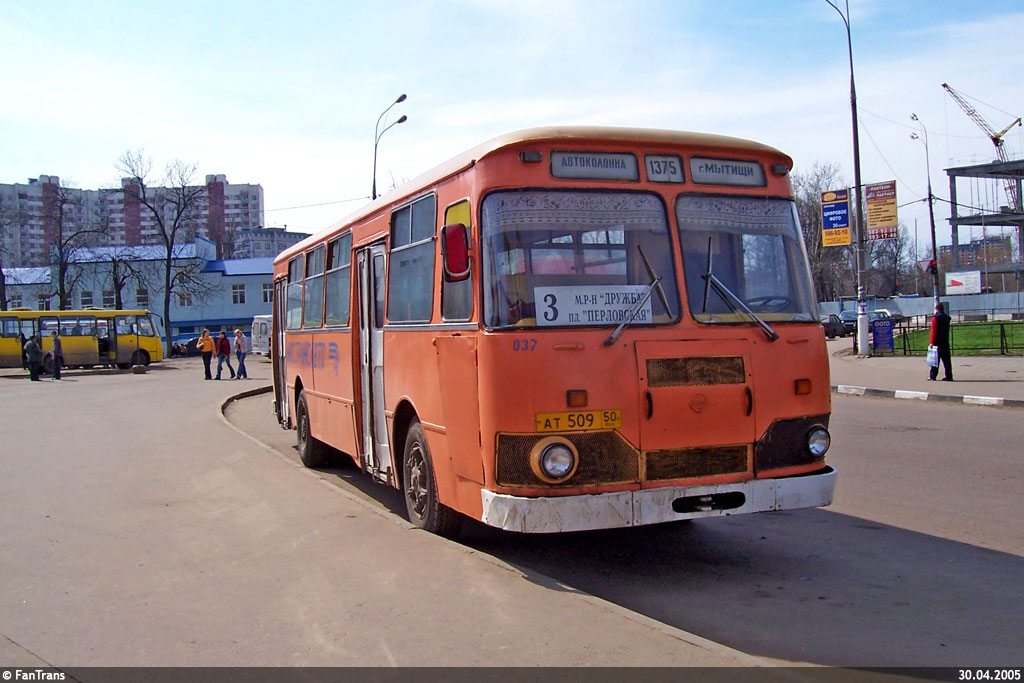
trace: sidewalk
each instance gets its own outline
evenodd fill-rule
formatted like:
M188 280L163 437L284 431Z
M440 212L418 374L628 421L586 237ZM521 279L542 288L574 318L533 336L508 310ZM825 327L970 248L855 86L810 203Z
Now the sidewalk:
M827 342L830 358L832 390L839 393L878 396L916 400L935 400L973 405L1024 408L1024 356L953 356L953 382L928 381L928 368L922 356L882 356L860 358L852 354L852 342L847 338Z

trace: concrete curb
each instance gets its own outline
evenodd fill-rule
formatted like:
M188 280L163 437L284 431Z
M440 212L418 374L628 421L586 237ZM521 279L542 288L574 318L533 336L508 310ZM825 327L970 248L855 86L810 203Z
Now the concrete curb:
M832 385L831 390L835 393L860 396L868 396L912 400L937 401L967 405L1014 408L1024 408L1024 400L1016 399L1006 399L997 397L946 395L915 391L879 389L847 385Z

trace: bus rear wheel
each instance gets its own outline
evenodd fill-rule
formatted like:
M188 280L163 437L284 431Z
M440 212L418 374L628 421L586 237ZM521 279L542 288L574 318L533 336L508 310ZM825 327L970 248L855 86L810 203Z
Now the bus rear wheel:
M403 487L409 521L418 528L449 538L457 537L461 524L461 516L455 511L439 502L437 494L436 482L428 447L422 427L417 420L410 425L406 441L403 462Z
M328 458L328 450L327 445L311 436L308 406L304 392L301 392L296 402L296 417L298 448L301 461L308 468L316 468L326 466Z

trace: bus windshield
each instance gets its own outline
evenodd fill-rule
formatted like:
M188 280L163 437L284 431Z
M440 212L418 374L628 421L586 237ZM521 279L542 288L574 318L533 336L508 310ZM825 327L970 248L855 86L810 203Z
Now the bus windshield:
M793 201L781 199L692 195L682 195L677 199L676 212L682 250L685 282L690 311L695 320L705 323L751 323L751 317L727 299L731 293L761 319L773 322L817 322L809 270ZM709 282L711 275L727 289L726 293L718 292Z
M655 195L644 193L531 190L492 192L482 203L482 226L485 324L490 328L525 327L615 326L624 321L633 325L666 324L679 320L678 292L664 203Z

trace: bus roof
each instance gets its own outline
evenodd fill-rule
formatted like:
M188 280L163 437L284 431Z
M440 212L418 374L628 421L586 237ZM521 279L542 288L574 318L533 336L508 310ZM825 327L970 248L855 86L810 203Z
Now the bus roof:
M405 184L379 197L350 214L283 251L274 259L275 263L288 259L322 240L324 236L347 224L354 223L382 208L434 184L471 166L495 151L518 144L553 140L624 141L647 143L726 148L733 151L777 156L792 169L792 158L773 147L745 139L713 134L658 129L588 126L552 126L526 129L504 134L486 141L429 170Z

